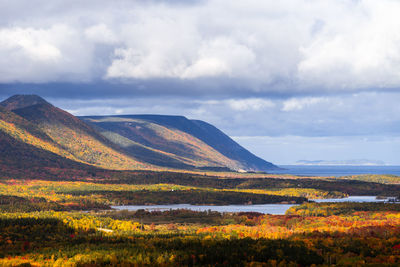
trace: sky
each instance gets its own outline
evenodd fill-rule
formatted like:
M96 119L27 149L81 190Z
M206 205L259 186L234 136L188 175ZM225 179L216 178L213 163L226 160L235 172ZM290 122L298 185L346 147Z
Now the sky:
M35 0L0 0L0 100L15 94L38 94L57 106L77 115L132 114L160 114L183 115L191 119L204 120L216 126L253 153L276 164L290 164L300 160L332 160L363 159L380 160L392 165L400 165L400 91L400 0L248 0L244 1L218 0L84 0Z

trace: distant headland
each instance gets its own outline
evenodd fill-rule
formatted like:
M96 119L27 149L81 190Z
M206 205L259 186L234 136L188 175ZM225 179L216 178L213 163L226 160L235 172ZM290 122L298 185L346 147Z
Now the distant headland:
M380 160L357 159L351 159L353 160L301 160L297 161L294 165L308 165L327 166L384 166L387 164L386 163Z

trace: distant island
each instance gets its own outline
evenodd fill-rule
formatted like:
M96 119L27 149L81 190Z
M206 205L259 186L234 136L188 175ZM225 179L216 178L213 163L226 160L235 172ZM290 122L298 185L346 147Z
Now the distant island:
M356 159L351 159L353 160L301 160L297 161L294 165L308 165L329 166L334 166L332 165L339 166L382 166L386 165L386 163L382 161L378 160Z

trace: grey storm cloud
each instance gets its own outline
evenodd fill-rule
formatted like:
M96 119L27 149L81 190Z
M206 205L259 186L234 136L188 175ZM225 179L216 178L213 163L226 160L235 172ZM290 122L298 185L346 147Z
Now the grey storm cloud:
M306 0L261 1L256 0L242 1L217 0L211 1L58 1L8 1L2 0L0 6L0 82L4 84L64 82L82 83L105 82L131 84L133 90L149 87L152 92L153 80L163 80L168 93L181 90L180 84L201 84L201 90L193 89L193 93L220 90L246 92L251 94L272 93L354 92L364 90L396 90L400 82L400 16L400 2L392 0L328 1Z

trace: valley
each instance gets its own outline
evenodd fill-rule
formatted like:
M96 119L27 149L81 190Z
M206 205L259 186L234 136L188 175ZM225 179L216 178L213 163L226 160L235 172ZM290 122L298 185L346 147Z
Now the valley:
M252 154L214 126L202 121L192 120L179 116L153 115L75 116L54 106L38 96L16 95L0 103L0 266L9 266L259 266L351 266L355 265L394 266L400 261L400 205L396 203L383 203L320 202L316 200L345 198L349 196L372 196L400 198L400 177L395 175L371 174L339 176L299 176L285 173L279 167ZM225 210L221 212L209 210L196 211L187 209L147 210L154 205L174 205L221 206L288 205L284 216L262 212ZM124 206L142 206L136 210L123 210ZM283 174L272 174L279 169Z

